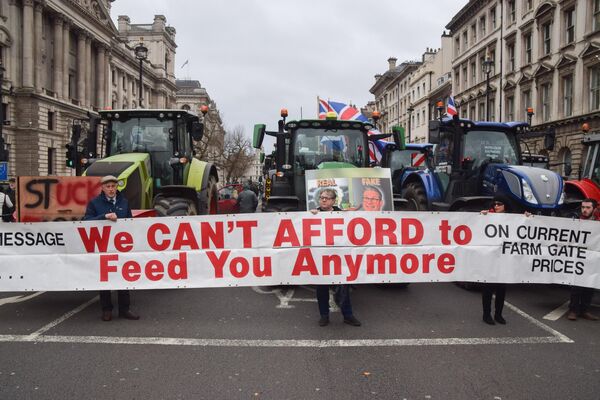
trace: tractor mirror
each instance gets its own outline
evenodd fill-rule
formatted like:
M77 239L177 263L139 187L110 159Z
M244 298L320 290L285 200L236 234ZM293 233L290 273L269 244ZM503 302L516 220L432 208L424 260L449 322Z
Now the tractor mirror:
M544 137L544 148L549 151L551 151L554 149L555 141L555 135L556 135L554 127L550 127Z
M437 120L433 120L429 121L429 140L428 138L429 143L434 144L439 144L440 142L440 122Z
M257 124L254 126L253 141L253 147L259 149L261 148L265 133L266 125L264 124Z
M198 121L194 121L192 124L191 133L192 139L195 141L199 141L202 139L204 131L204 125L203 123Z
M400 150L404 150L405 148L405 135L404 128L400 126L393 126L392 129L392 133L394 141L396 145Z

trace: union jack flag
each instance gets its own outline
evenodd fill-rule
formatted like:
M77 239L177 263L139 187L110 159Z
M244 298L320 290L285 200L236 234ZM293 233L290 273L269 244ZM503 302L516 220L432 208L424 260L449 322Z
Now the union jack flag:
M456 115L457 115L457 110L455 105L454 98L451 96L450 96L447 103L447 110L446 112L448 116L452 117Z
M328 112L335 112L338 119L343 120L357 120L363 122L369 122L368 118L361 113L356 107L342 103L322 99L318 98L319 111L318 115L319 119L325 119ZM371 162L379 163L382 157L382 153L381 152L387 143L387 141L380 140L376 141L369 141L369 154ZM368 134L377 134L381 133L378 129L373 129L368 132Z

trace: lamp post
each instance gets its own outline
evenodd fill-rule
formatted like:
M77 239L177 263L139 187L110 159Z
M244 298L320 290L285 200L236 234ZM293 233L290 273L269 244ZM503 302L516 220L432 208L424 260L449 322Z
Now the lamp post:
M411 141L411 126L412 114L414 110L414 109L411 103L407 109L408 115L408 143L412 142Z
M482 65L483 71L486 76L486 121L490 121L490 104L489 100L490 90L490 82L489 84L490 75L494 62L489 56L487 53Z
M5 119L4 112L5 112L2 97L3 84L5 68L0 60L0 161L8 161L8 151L5 150L5 144L3 136L3 128Z
M135 55L139 62L139 97L138 108L142 108L143 94L143 61L147 59L148 53L148 48L143 45L143 43L139 43L134 49Z
M534 111L532 107L528 107L526 110L527 113L528 125L531 126L532 116L534 115Z

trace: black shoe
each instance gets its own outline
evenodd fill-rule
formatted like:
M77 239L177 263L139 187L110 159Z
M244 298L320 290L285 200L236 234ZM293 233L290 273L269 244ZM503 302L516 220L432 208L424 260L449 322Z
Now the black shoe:
M492 317L488 314L483 316L483 321L488 324L491 325L495 325L495 323Z
M103 321L107 322L112 320L112 311L107 310L102 312L102 318L101 316L102 321Z
M321 317L318 322L319 326L327 326L329 323L329 317L327 316L321 316Z
M349 317L344 317L344 323L354 326L361 326L361 322L358 320L353 316L347 316Z
M139 315L137 315L128 310L129 311L119 312L119 317L122 318L132 320L138 320L140 319Z
M494 320L500 324L504 325L506 324L506 320L500 315L495 315L494 319L496 319Z

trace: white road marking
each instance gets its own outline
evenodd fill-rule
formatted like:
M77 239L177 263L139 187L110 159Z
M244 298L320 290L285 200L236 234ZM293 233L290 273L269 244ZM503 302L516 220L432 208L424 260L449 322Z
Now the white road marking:
M67 313L51 322L29 335L28 336L34 340L39 337L43 333L53 328L59 324L63 322L77 313L81 311L97 301L98 301L99 297L100 296L96 296L91 299L85 303L81 305Z
M18 303L29 300L38 296L46 292L42 291L39 291L41 292L36 292L30 295L25 296L25 295L10 297L0 299L0 306L7 304L11 304Z
M559 332L538 320L529 315L515 306L505 301L506 306L533 324L551 334L562 342L565 343L574 343L574 341L569 338L565 335Z
M509 337L487 338L427 338L405 339L369 339L347 340L256 340L234 339L206 339L151 337L121 337L99 336L58 336L48 335L33 337L26 335L0 335L0 342L68 343L97 344L117 344L179 346L218 347L301 347L314 348L337 347L368 347L433 346L468 345L528 344L557 343L568 343L564 340L556 336L544 337Z
M558 320L560 318L568 311L569 301L568 301L563 304L554 310L544 316L543 319L554 321Z
M570 301L568 301L563 304L554 310L544 316L543 319L555 321L562 317L568 310ZM591 307L600 307L600 305L598 304L591 304Z

